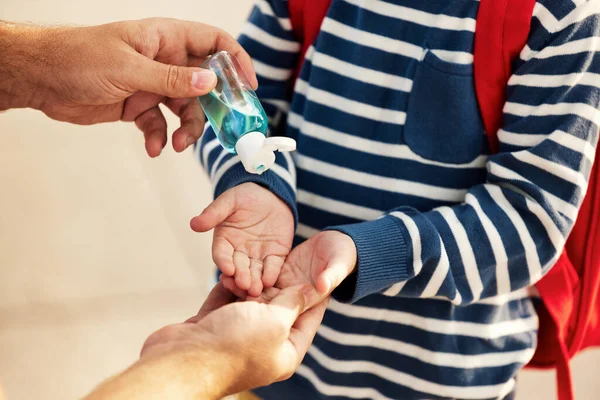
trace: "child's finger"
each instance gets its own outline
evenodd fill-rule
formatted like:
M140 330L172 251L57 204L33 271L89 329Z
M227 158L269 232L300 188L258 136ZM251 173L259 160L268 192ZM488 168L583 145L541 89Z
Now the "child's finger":
M255 301L259 303L270 303L273 298L275 298L280 291L280 289L272 288L268 288L263 291L260 295L261 296L250 296L246 297L247 302L248 301Z
M225 239L221 237L216 237L213 239L212 250L212 256L214 262L221 272L227 276L233 276L236 270L233 258L234 254L234 249L230 242Z
M246 291L250 289L251 283L252 283L250 273L250 260L247 254L238 251L234 251L233 256L233 260L235 267L235 284L241 289Z
M251 280L251 285L248 291L249 295L254 296L259 296L262 292L263 288L263 284L261 279L263 274L263 265L261 261L254 259L250 259L250 264L249 268Z
M266 257L263 263L263 267L262 282L265 288L269 288L275 285L280 273L282 267L284 262L284 258L275 255L271 255Z
M241 299L246 299L247 297L247 292L241 289L235 284L235 280L231 277L222 276L221 282L223 286L224 287L231 292L236 296Z

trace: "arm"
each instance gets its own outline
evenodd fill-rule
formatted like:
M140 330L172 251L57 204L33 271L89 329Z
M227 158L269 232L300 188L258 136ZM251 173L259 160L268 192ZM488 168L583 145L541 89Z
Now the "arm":
M25 108L30 106L34 107L33 100L33 96L37 83L40 78L41 72L32 67L31 63L26 62L30 55L36 51L31 47L35 44L36 28L28 27L8 23L0 20L0 54L3 54L0 58L0 111L4 111L12 108Z
M489 158L487 183L470 188L462 204L421 212L405 207L392 210L379 220L331 228L352 237L357 249L358 261L355 280L348 280L335 293L341 300L354 301L366 295L388 289L385 294L415 297L443 297L457 304L467 304L483 298L505 294L535 284L557 260L573 225L585 193L598 139L600 91L600 18L596 2L584 2L562 19L555 17L540 4L536 8L528 45L523 52L508 86L508 100L504 108L503 129L499 132L500 152Z
M206 348L197 348L185 353L179 352L156 358L151 360L139 361L122 373L111 378L97 387L85 400L127 400L198 399L217 400L224 396L227 383L233 381L234 377L227 377L229 371L226 367L226 355L212 353L208 342Z

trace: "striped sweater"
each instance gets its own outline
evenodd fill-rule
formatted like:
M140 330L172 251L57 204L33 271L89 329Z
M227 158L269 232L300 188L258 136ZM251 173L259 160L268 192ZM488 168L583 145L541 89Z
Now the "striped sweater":
M292 80L301 47L291 29L287 0L259 0L239 40L253 57L260 85L257 92L269 117L271 133L295 138L299 149L292 155L278 154L276 167L261 176L245 174L238 158L221 149L211 128L207 129L196 152L212 180L216 196L242 182L257 182L273 191L291 207L298 222L295 244L324 229L336 229L352 237L358 250L357 274L338 288L313 344L298 371L291 379L256 391L263 399L509 399L515 391L515 375L531 357L535 348L538 322L530 288L555 262L578 213L592 165L600 122L600 2L596 0L539 0L535 6L530 36L510 78L498 153L490 157L473 83L473 43L479 2L474 0L334 0L296 81Z

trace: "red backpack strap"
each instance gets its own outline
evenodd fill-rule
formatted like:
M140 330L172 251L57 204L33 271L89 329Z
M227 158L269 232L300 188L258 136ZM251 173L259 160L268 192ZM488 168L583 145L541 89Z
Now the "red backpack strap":
M475 84L479 105L490 147L492 153L497 153L499 149L498 140L498 131L502 125L502 112L506 99L506 87L512 71L512 65L525 45L529 34L530 26L535 0L480 0L475 36L474 53L474 66Z
M492 154L499 152L498 130L502 127L504 105L506 101L506 86L511 75L513 65L528 39L535 0L480 0L476 26L474 52L474 71L476 91L480 110ZM543 279L536 285L544 302L544 307L540 312L540 341L538 350L545 353L540 358L550 360L545 366L554 366L557 370L557 381L559 400L574 399L569 364L570 353L565 340L565 330L573 305L571 292L566 283L573 280L568 274L573 272L565 250L557 263Z
M332 0L288 0L288 7L292 27L295 32L298 39L301 43L301 51L296 72L296 78L299 76L300 69L304 62L306 52L312 44L320 31L320 28L330 6Z
M543 302L543 307L538 307L539 323L538 345L530 366L546 368L552 367L556 368L558 400L574 400L574 395L571 372L569 361L572 355L567 342L569 322L575 306L573 293L578 280L577 275L567 255L566 249L564 250L554 266L550 270L536 285Z

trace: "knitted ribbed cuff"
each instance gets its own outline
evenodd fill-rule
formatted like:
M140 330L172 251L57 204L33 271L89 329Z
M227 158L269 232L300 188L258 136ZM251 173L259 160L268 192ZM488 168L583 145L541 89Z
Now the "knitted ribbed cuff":
M354 302L368 295L382 291L396 283L405 281L409 279L408 265L412 262L405 239L405 229L401 221L391 216L385 216L377 220L355 224L338 226L327 228L327 230L335 230L343 233L351 237L356 245L358 258L357 272L345 280L332 294L335 299L342 302Z

